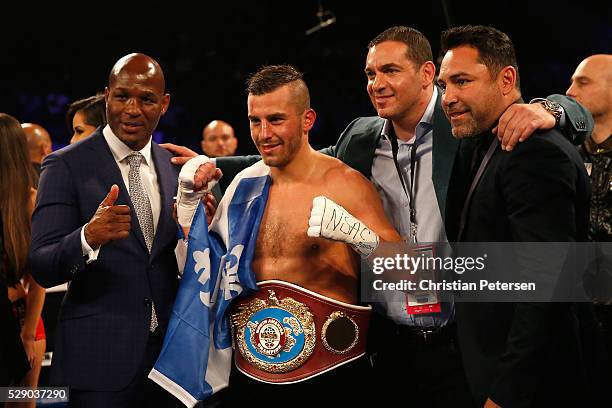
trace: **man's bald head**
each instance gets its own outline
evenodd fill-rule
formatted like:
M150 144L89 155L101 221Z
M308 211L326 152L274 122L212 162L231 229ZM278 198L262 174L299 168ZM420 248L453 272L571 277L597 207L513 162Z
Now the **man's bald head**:
M567 95L574 98L588 109L589 109L597 122L597 117L604 115L611 115L612 109L612 55L608 54L598 54L590 56L582 61L578 66L572 77L572 83L566 92Z
M120 75L124 72L137 78L153 80L160 86L162 93L165 92L165 79L162 68L157 61L147 55L140 53L131 53L119 59L112 68L109 77L109 86L112 86Z
M595 54L584 59L579 66L582 65L587 66L591 69L602 75L607 81L612 81L612 54Z
M143 54L134 53L125 56L118 60L113 67L109 76L109 84L105 91L106 110L107 122L113 132L122 142L133 150L138 151L146 146L158 124L160 118L167 110L171 96L165 93L165 82L164 75L160 66L155 60Z
M26 136L31 159L32 162L40 164L45 157L52 152L52 142L49 133L40 125L32 123L24 123L20 125L23 129Z
M587 108L593 116L595 124L591 137L594 142L599 144L608 139L612 131L612 55L608 54L599 54L590 56L582 61L578 66L571 79L572 83L566 92L567 95L575 99Z
M210 157L217 157L230 156L234 155L237 147L237 140L234 133L234 129L228 123L221 120L212 120L203 130L201 146L204 153Z

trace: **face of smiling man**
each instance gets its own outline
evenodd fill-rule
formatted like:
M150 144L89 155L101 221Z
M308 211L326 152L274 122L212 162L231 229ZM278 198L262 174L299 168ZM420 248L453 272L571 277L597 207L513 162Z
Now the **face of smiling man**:
M393 120L402 120L423 97L423 90L431 85L432 77L427 75L424 65L419 68L407 55L407 45L398 41L385 41L370 47L366 60L365 72L367 79L367 91L373 105L381 118Z
M112 69L109 79L109 85L105 91L105 95L108 123L115 135L124 143L134 151L140 150L147 144L161 117L166 111L169 104L170 96L165 93L165 82L162 70L156 61L143 54L130 54L119 60Z
M300 149L307 145L307 139L305 135L314 121L312 108L304 110L294 101L300 99L295 96L295 84L287 84L271 92L261 95L249 95L247 103L248 107L248 115L250 124L251 136L266 165L273 167L283 167L292 161Z
M493 77L487 67L479 59L479 53L477 49L470 46L459 46L447 52L442 61L438 82L444 92L442 99L443 108L451 123L453 136L457 138L467 138L475 136L490 128L504 109L501 88L501 76Z

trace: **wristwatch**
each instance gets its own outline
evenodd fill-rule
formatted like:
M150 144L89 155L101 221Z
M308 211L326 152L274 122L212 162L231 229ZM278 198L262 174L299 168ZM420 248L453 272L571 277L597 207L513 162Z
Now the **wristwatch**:
M563 109L559 103L547 99L541 98L536 98L529 102L532 103L537 103L541 104L544 109L554 116L555 120L555 126L558 126L560 121L563 114Z

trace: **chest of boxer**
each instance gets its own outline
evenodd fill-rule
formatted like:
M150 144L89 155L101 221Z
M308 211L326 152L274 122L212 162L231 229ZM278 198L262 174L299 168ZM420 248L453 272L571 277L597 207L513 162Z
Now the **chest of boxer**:
M357 256L346 244L319 238L307 237L308 221L313 198L318 195L333 195L329 191L317 186L308 187L301 184L294 186L279 188L272 185L260 227L252 266L257 276L257 281L275 279L293 283L335 299L351 303L357 301L357 279L359 271L359 261Z

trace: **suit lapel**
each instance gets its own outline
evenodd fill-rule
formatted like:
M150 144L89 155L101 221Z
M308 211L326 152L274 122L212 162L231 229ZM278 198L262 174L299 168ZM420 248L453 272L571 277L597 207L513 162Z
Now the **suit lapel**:
M152 143L152 155L157 175L160 192L161 208L155 236L152 247L151 256L154 257L165 246L164 237L171 237L174 230L175 237L177 227L172 214L174 199L176 193L178 176L169 159L164 156L163 151L156 143Z
M444 221L446 217L446 208L449 185L457 151L460 142L452 136L450 124L443 111L441 105L441 92L439 89L434 111L433 122L433 131L432 176L435 191L440 211Z
M119 194L116 205L129 205L132 217L132 225L131 230L136 238L140 243L145 251L148 251L141 228L140 227L133 204L129 195L129 191L123 180L122 174L106 141L101 130L92 136L96 138L95 143L90 146L94 151L92 158L94 166L99 169L98 174L107 187L107 191L110 191L111 186L116 183L119 187Z

